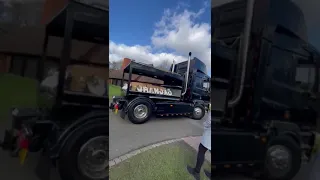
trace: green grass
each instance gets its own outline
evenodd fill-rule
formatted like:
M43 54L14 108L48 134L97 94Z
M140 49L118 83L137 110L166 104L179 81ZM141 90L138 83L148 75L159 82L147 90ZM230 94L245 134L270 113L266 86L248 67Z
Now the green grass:
M22 77L8 74L2 74L0 77L0 117L1 119L7 117L7 116L11 107L35 107L36 105L36 99L37 95L36 86L36 81L32 79Z
M182 142L175 143L161 146L147 151L132 157L127 160L116 165L110 168L110 174L109 176L110 180L174 180L195 180L187 171L185 166L189 165L193 166L195 164L196 156L196 151L188 145ZM202 169L210 170L210 165L206 161ZM202 170L201 175L201 179L207 179Z
M37 91L36 87L37 85L37 81L32 79L14 75L10 74L1 74L0 77L0 118L6 118L9 112L10 108L17 107L36 107L37 103ZM119 86L109 85L109 97L116 96L120 96L121 94L121 89ZM43 102L49 106L50 106L47 102Z
M121 87L120 86L110 85L109 86L109 99L112 99L112 96L121 96Z

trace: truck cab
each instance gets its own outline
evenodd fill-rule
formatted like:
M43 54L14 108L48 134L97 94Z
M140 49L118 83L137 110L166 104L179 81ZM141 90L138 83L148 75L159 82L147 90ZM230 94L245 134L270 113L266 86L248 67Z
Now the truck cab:
M212 103L212 117L216 123L213 127L212 135L215 140L215 144L212 148L212 153L216 155L212 162L215 169L219 171L257 173L270 180L283 180L292 179L300 169L302 158L310 160L310 152L314 144L315 133L319 110L319 52L308 42L304 14L291 0L238 0L212 8L212 24L213 28L212 45L212 87L211 91ZM281 158L275 155L279 153L285 155L286 167L278 166Z
M236 121L244 118L253 120L262 121L273 118L278 118L282 119L284 112L289 111L295 114L292 120L310 126L315 125L316 121L315 107L311 106L316 100L314 95L318 93L319 79L318 77L319 67L317 62L319 54L307 40L307 31L302 11L292 2L288 0L282 1L267 0L259 1L255 1L252 14L252 20L249 24L245 24L247 1L241 0L225 4L213 9L214 34L213 39L213 66L212 81L213 85L212 94L213 98L218 100L211 106L218 112L224 111L215 115ZM231 105L225 102L230 101L236 97L240 97L239 101ZM303 118L298 114L308 115L308 118ZM244 33L246 26L248 26L248 34ZM283 9L286 9L286 13L283 13ZM289 19L295 19L294 22ZM238 96L241 91L241 97Z
M204 101L208 103L210 100L210 85L211 79L207 74L207 68L205 64L199 59L195 57L190 61L190 65L189 78L188 87L186 95L183 100L189 100L191 101L196 100L200 100ZM177 73L185 77L185 73L187 69L188 62L186 61L187 62L182 62L175 65L174 66L172 65L170 70L172 71L173 66L174 68L173 72Z

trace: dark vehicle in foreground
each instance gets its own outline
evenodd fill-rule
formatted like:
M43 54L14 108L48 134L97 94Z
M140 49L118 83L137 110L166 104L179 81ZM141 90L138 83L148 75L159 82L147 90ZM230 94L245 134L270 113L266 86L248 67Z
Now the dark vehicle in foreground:
M72 39L88 42L92 42L101 45L108 45L109 41L108 32L108 28L109 13L108 9L95 8L79 2L69 1L65 6L46 26L46 32L43 49L43 60L38 61L38 69L37 74L39 82L39 103L37 108L13 108L11 115L12 127L6 130L4 139L1 145L4 150L10 151L12 156L20 158L22 164L25 160L28 152L37 152L41 151L42 155L39 160L36 171L37 176L42 180L50 180L50 170L52 166L57 167L60 176L62 180L103 180L108 179L108 161L109 163L108 152L109 145L108 141L109 125L108 120L109 116L108 111L108 94L106 84L97 77L89 77L84 84L84 91L72 91L73 82L81 81L68 73L68 67L81 65L83 66L105 68L105 75L108 71L108 67L107 63L95 63L85 60L71 60L70 56ZM63 37L63 44L60 61L59 71L50 73L50 77L44 78L44 63L47 53L47 48L49 36Z
M215 123L212 130L213 145L212 150L213 158L212 162L214 174L221 172L233 172L252 173L273 180L288 180L293 178L300 169L302 161L310 159L311 151L314 145L315 131L317 130L319 110L319 53L307 42L307 33L303 13L291 0L238 0L212 8L212 16L214 31L212 42L212 87L211 91L212 105L212 118Z
M171 65L171 71L166 71L158 69L152 66L132 61L124 69L123 74L123 78L126 72L129 74L129 79L128 83L124 85L124 79L122 79L121 85L123 88L125 95L123 96L113 97L113 101L110 105L110 109L116 111L120 110L120 115L123 119L127 114L129 119L132 123L139 124L144 123L149 120L152 115L165 116L188 116L198 120L204 116L209 106L210 98L210 77L206 75L207 69L204 63L197 58L191 59L191 52L189 52L189 61ZM154 78L163 82L162 84L143 83L132 80L132 74L136 74L149 77Z

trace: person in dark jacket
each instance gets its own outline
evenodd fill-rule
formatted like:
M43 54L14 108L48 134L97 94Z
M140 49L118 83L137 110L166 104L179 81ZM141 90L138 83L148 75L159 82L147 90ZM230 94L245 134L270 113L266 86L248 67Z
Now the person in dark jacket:
M201 142L199 145L196 164L194 168L189 166L187 166L187 170L196 180L200 180L200 171L205 159L205 154L207 151L207 150L211 151L211 116L209 115L207 120L203 123L204 127L204 131L202 137ZM211 173L208 171L204 170L205 173L208 178L211 178Z

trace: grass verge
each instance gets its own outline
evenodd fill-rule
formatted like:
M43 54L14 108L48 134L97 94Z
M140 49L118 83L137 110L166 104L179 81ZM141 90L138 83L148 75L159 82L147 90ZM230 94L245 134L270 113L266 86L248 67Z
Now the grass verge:
M109 99L112 99L112 96L121 96L121 88L118 86L113 85L109 85Z
M0 118L6 118L11 107L35 107L36 105L36 99L37 95L36 86L36 81L32 79L8 74L7 74L0 75Z
M33 79L14 75L10 74L1 74L0 77L0 118L6 118L10 109L10 108L17 107L36 107L37 103L37 81ZM119 86L109 85L109 98L113 96L120 96L121 94L121 89Z
M170 179L179 180L195 180L187 171L185 166L189 165L193 166L195 164L196 156L196 151L190 146L183 142L178 142L170 144L161 146L144 152L128 159L110 168L110 174L109 179L112 180L166 180L164 179L172 180ZM210 171L210 165L206 161L203 167L204 168ZM207 179L202 170L201 175L201 179Z

